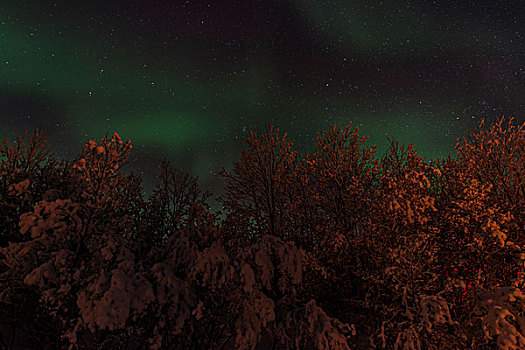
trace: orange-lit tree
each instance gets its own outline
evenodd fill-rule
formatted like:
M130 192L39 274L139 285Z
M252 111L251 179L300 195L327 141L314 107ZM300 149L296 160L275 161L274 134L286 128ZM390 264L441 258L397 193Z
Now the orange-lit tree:
M241 234L249 234L252 239L267 234L283 238L289 230L289 221L287 216L291 205L288 194L294 175L296 164L297 151L292 149L292 143L286 139L286 133L280 137L279 130L270 123L264 132L258 133L248 129L248 136L244 137L245 147L242 152L240 161L234 164L233 173L223 169L220 174L225 179L226 195L221 199L227 215L238 225Z
M261 234L256 241L228 252L232 237L221 234L216 215L210 213L196 185L196 181L164 164L160 184L148 204L139 198L141 182L118 171L127 158L132 145L123 143L115 133L112 138L105 137L100 144L90 140L74 162L59 164L39 180L48 190L42 194L32 194L26 185L27 178L44 171L38 165L20 178L11 176L9 158L2 163L6 203L17 203L18 213L29 192L33 203L18 218L20 242L7 237L8 245L0 249L0 330L5 348L36 347L82 349L117 348L239 348L254 349L261 344L271 347L348 348L348 339L353 335L350 326L330 317L308 296L299 295L303 269L303 252L292 244L272 235ZM58 173L63 175L62 181L53 183Z
M359 136L358 129L349 124L344 127L334 125L318 134L314 144L315 150L304 157L298 168L296 184L300 186L293 202L297 204L298 209L292 212L292 217L298 217L298 222L309 228L310 244L304 246L307 250L306 265L309 269L307 275L309 291L315 294L319 304L336 317L343 317L352 323L359 321L359 317L367 317L366 313L360 316L354 311L361 306L359 295L367 289L364 283L364 272L368 267L369 259L364 239L364 235L372 219L371 204L375 199L378 176L378 163L375 157L376 147L369 147L365 145L367 138Z
M223 219L205 203L210 194L200 192L196 180L163 162L157 188L147 201L142 196L140 177L122 174L132 146L115 134L99 142L89 141L74 161L59 160L52 156L45 137L38 131L10 145L6 139L0 146L0 347L8 349L38 348L98 349L102 348L137 349L348 349L352 348L425 349L525 349L524 236L524 127L501 121L488 128L483 123L457 144L457 157L424 162L413 147L394 143L382 158L375 159L375 147L368 147L356 128L335 125L319 133L312 152L301 156L272 123L261 134L249 131L241 158L232 171L222 170L227 190L221 199L227 214Z

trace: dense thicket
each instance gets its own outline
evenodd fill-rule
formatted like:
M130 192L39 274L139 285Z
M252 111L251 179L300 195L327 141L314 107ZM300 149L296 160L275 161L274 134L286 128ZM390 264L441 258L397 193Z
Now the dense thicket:
M335 125L318 134L313 153L300 154L272 123L260 134L248 129L242 156L231 171L221 171L227 191L220 199L224 213L213 213L205 201L212 194L200 192L195 179L162 162L158 188L147 200L142 198L141 178L121 173L133 147L116 134L88 142L75 160L60 160L53 156L45 137L38 130L19 138L11 145L6 139L0 147L0 348L13 349L493 349L525 349L525 299L523 274L525 234L525 125L517 126L503 118L493 126L482 125L456 144L457 157L424 162L413 147L396 143L380 158L352 126Z

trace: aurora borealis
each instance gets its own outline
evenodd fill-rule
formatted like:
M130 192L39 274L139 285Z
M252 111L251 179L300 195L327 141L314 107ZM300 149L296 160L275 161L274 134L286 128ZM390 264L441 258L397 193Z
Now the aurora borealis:
M40 1L2 0L0 4L0 137L12 140L27 128L41 127L48 135L55 152L60 156L74 157L89 139L100 140L106 132L117 132L125 139L131 139L134 149L126 169L143 175L146 190L152 187L160 160L165 157L176 167L199 177L200 186L218 194L223 184L218 174L221 166L228 168L239 158L245 126L260 130L271 118L301 150L310 150L317 132L332 124L353 122L382 151L388 145L387 137L414 144L419 153L428 159L445 156L452 151L457 138L478 124L482 117L492 122L501 116L514 116L519 122L524 122L525 72L525 12L519 2L469 1L318 1L310 0L254 1Z

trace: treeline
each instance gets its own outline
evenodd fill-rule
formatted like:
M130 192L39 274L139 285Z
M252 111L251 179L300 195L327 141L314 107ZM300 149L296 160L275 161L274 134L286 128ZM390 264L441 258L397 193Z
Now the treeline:
M231 171L221 171L227 191L219 200L225 212L212 212L206 201L212 194L199 191L197 180L162 162L159 185L147 200L142 197L141 178L120 172L132 149L130 141L123 142L117 133L103 138L101 142L89 141L74 161L54 158L46 139L38 130L19 138L11 146L6 139L0 147L0 348L11 349L508 349L525 349L524 245L525 241L525 127L503 119L491 126L482 125L456 144L457 157L424 162L413 147L393 143L381 158L352 125L335 125L318 134L313 153L300 154L272 123L259 133L248 130L242 155Z

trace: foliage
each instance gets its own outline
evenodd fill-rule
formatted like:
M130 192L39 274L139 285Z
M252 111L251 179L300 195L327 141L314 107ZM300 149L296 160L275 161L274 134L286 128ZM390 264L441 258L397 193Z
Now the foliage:
M525 347L525 299L523 278L525 229L525 129L504 120L471 133L457 143L457 157L424 162L412 145L399 145L395 140L381 159L352 126L335 125L318 134L314 151L303 155L293 149L293 144L270 123L263 132L249 131L241 157L231 171L222 170L227 192L221 198L226 216L211 212L206 200L212 194L200 191L196 180L162 161L159 185L147 201L141 197L141 178L121 173L133 147L116 133L97 142L90 140L73 161L55 159L41 131L18 138L12 146L5 140L0 147L0 347L8 349L34 348L39 349L345 349L377 348L400 349L520 349Z

